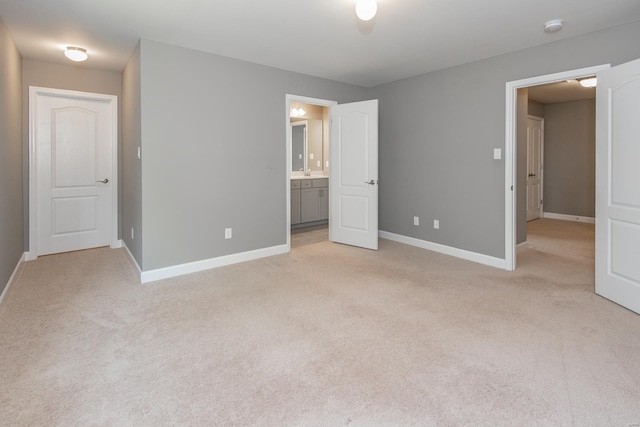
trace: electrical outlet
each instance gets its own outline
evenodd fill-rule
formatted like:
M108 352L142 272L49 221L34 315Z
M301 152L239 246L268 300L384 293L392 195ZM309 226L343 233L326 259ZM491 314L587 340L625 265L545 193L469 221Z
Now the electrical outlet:
M434 229L439 229L439 220L435 219L433 223Z
M321 162L319 159L317 162L317 167L321 167Z
M324 167L329 168L329 162L328 159L325 163L326 166Z
M419 226L419 218L418 216L414 216L413 219L413 225L415 226Z
M134 229L135 228L131 227L131 238L133 241L134 237Z
M225 228L225 239L231 239L232 237L232 228Z
M496 160L500 160L501 158L502 153L500 148L494 148L493 154L493 158Z

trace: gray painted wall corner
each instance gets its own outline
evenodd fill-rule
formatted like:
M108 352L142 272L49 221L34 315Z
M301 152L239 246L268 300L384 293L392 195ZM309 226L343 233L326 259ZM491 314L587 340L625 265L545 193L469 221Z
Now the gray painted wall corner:
M121 106L123 118L121 122L122 136L121 166L122 174L122 239L136 261L139 267L143 268L142 246L143 238L142 213L142 159L138 159L138 146L143 153L141 126L141 61L140 44L138 44L130 58L122 73L122 99ZM131 233L132 228L134 232L133 239Z

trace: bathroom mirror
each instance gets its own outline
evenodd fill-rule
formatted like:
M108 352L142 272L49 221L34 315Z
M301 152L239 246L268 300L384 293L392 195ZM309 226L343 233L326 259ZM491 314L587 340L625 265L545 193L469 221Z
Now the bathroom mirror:
M308 170L315 171L323 171L323 121L315 119L309 119L305 120L291 121L292 131L292 151L292 171Z
M292 171L302 171L306 170L305 160L306 158L306 121L302 121L291 123L291 132L292 138L291 143L292 147L291 151L292 155Z

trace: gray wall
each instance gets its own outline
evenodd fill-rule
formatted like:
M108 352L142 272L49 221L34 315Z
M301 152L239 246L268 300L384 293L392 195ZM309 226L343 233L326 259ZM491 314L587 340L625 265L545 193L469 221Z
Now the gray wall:
M595 217L595 99L587 100L549 104L545 105L544 162L545 166L544 177L544 212L591 217Z
M542 118L544 118L544 110L545 104L542 104L533 100L529 99L528 102L528 114L531 115Z
M142 221L142 176L141 161L137 156L138 147L141 147L142 138L141 131L141 88L140 47L138 44L122 73L122 95L121 102L122 120L121 124L122 136L122 161L121 165L122 171L122 218L121 227L123 240L140 267L143 268L142 251L142 238L143 234ZM131 228L134 228L134 239L131 239Z
M0 295L8 282L24 251L22 230L23 226L22 181L22 129L21 64L21 58L9 33L4 23L0 17L0 173Z
M380 229L504 259L505 189L503 160L492 160L493 147L505 148L505 84L511 81L606 63L618 64L640 57L640 23L626 25L548 44L379 86L368 91L369 98L380 98ZM421 227L412 226L413 215L421 216ZM432 219L440 219L440 231L432 228Z
M23 60L22 64L23 102L23 182L24 204L24 248L29 249L28 202L29 202L28 157L29 133L29 87L33 86L69 90L73 90L118 96L118 104L120 104L121 86L121 73L95 70L79 65L63 65L31 60ZM122 194L121 187L122 183L120 166L119 175L119 188L118 195ZM119 225L121 222L121 210L122 202L119 196ZM121 139L119 135L119 151L120 153ZM123 128L119 124L119 129Z
M361 87L335 82L142 39L140 46L141 73L142 197L142 258L143 270L148 270L284 244L286 240L286 179L288 175L285 156L286 143L285 94L292 94L345 102L367 99L367 90ZM228 227L233 228L233 239L225 240L223 230ZM245 115L247 105L261 114Z

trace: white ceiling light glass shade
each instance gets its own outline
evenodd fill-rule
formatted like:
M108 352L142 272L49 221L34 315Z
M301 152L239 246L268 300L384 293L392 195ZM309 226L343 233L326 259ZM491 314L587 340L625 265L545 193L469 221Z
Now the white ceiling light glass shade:
M358 18L364 21L368 21L372 19L376 15L377 11L377 4L375 0L357 0L355 10L356 10L356 14Z
M86 49L78 47L71 46L67 46L64 52L65 56L69 59L76 62L80 62L84 61L88 59L88 55Z
M292 110L291 108L290 116L293 117L301 117L305 115L306 113L306 111L302 108L293 108Z
M586 78L582 79L579 81L582 86L588 88L596 87L597 85L597 78L595 77L588 77L590 78Z

